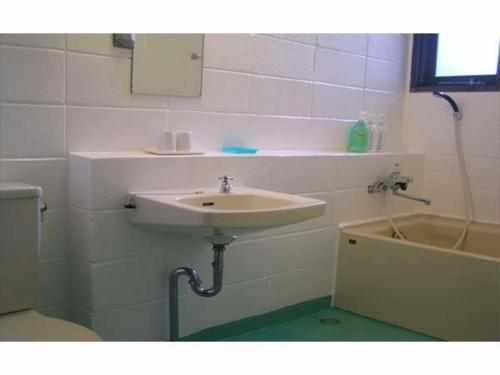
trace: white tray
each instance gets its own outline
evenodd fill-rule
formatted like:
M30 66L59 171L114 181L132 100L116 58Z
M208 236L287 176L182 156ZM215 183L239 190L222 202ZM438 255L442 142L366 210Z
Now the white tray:
M162 151L150 148L144 150L145 152L158 155L169 155L173 156L178 155L202 155L206 152L200 151Z

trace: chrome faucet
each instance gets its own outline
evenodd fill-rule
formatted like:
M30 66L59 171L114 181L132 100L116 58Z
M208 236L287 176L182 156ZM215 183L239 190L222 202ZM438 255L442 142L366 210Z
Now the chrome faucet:
M222 193L226 194L230 194L232 189L232 186L231 181L235 180L232 177L225 175L217 179L222 180L220 191Z
M374 183L368 186L368 193L378 193L386 191L390 189L392 192L392 194L400 197L417 201L421 202L427 205L431 205L431 200L429 199L414 196L400 191L406 191L409 183L413 181L413 177L402 176L399 164L395 164L395 168L393 172L388 176L377 179Z

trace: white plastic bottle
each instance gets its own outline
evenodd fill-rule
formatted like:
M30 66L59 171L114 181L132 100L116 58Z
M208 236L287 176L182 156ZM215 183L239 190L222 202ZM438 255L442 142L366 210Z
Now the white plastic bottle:
M386 129L385 120L385 116L380 114L377 118L376 124L378 132L377 135L376 147L376 151L378 152L382 151L385 145Z
M375 114L370 114L368 117L367 124L370 131L370 136L368 146L368 152L376 152L378 143L379 136L379 132L377 124L377 118Z

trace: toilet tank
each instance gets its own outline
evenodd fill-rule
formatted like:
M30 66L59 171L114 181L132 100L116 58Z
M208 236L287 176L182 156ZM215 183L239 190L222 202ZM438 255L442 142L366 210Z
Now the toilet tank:
M36 302L38 279L38 263L40 244L41 220L41 203L42 191L41 187L18 183L12 183L2 182L0 186L0 314L33 308Z

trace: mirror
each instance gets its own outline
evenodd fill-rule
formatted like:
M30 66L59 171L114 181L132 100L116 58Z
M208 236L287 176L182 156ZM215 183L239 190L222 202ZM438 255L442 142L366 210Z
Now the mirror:
M203 49L203 34L125 34L130 36L129 45L133 46L132 63L132 80L131 89L132 93L143 94L188 96L201 96ZM123 45L126 49L131 47Z

